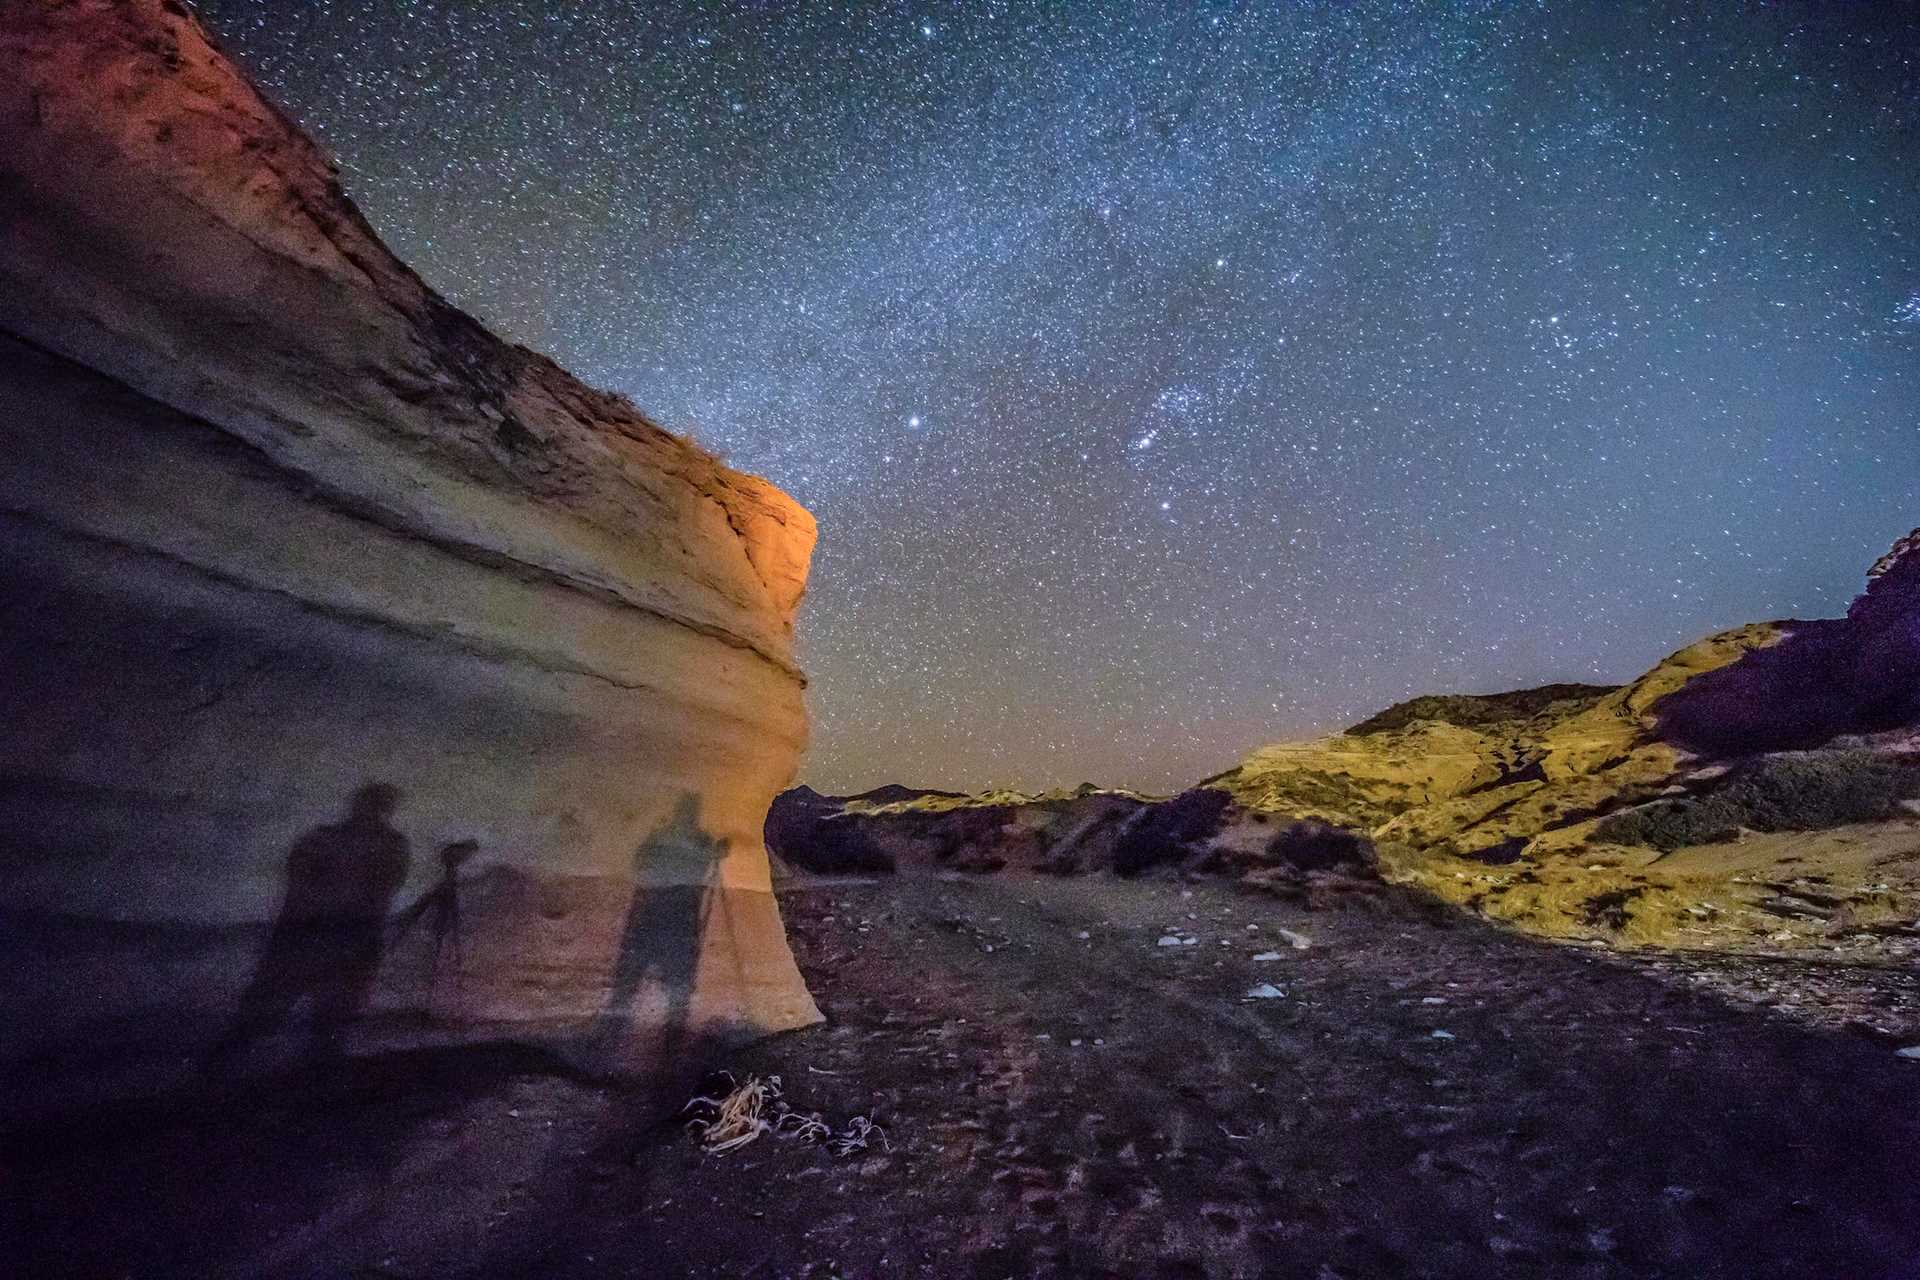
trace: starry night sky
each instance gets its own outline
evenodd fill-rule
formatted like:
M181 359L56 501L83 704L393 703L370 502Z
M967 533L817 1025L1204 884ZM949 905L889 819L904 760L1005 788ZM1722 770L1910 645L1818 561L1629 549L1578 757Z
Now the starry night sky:
M1875 556L1920 520L1920 5L1352 2L1246 6L661 4L583 0L201 0L201 14L251 71L341 158L347 188L400 255L458 304L799 497L824 533L800 627L816 735L801 777L824 791L877 785L1189 784L1263 742L1339 727L1410 694L1628 678L1701 633L1752 619L1840 613Z

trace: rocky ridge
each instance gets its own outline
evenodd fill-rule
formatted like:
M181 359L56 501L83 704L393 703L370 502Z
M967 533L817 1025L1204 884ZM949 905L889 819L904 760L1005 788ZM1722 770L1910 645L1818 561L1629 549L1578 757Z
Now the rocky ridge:
M1348 865L1544 935L1699 947L1920 953L1920 530L1873 565L1866 589L1844 619L1755 623L1693 642L1623 687L1560 684L1499 694L1416 697L1325 739L1268 746L1170 802L1112 792L1078 800L1005 797L812 807L826 847L889 851L896 861L969 869L1112 870L1127 874L1151 867L1270 876L1308 833L1316 846L1335 833L1368 850ZM1216 815L1180 824L1175 813Z

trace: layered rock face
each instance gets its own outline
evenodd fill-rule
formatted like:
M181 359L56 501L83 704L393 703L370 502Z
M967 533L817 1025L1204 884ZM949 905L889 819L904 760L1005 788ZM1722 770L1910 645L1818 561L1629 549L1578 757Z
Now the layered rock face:
M530 351L505 344L431 292L384 247L342 193L327 158L255 90L177 3L79 1L0 8L0 430L8 460L0 476L0 908L0 1050L19 1081L152 1089L190 1069L240 1072L376 1044L503 1035L539 1041L601 1067L649 1073L701 1036L761 1033L818 1019L781 933L760 832L770 797L790 780L806 729L790 634L815 534L808 513L763 481L737 474Z

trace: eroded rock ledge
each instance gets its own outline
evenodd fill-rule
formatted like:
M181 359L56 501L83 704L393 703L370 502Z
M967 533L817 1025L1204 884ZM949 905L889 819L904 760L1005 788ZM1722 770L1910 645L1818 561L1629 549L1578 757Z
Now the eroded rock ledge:
M735 472L535 353L505 343L437 296L383 246L342 191L328 157L265 100L177 3L84 1L0 8L0 323L1 473L0 898L7 914L0 1053L25 1075L148 1089L213 1054L235 1072L361 1044L501 1034L537 1038L602 1065L645 1072L695 1034L769 1031L815 1020L772 904L760 828L770 797L790 779L806 730L791 634L815 534L811 516L770 484Z

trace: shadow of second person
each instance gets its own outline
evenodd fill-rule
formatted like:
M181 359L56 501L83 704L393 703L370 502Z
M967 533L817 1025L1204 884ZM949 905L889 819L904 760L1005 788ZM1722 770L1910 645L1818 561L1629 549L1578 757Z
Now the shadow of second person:
M727 843L706 831L701 822L699 797L683 793L671 816L634 851L632 894L621 926L602 1008L587 1038L588 1057L596 1068L620 1074L658 1077L673 1074L687 1048L700 958Z
M204 1064L207 1075L229 1075L258 1043L287 1029L305 1001L310 1020L302 1057L309 1066L326 1067L342 1061L347 1026L367 1005L384 954L387 917L411 866L408 840L391 822L403 794L391 784L372 782L357 789L342 820L315 828L298 839L288 853L282 904L233 1022L210 1050Z

